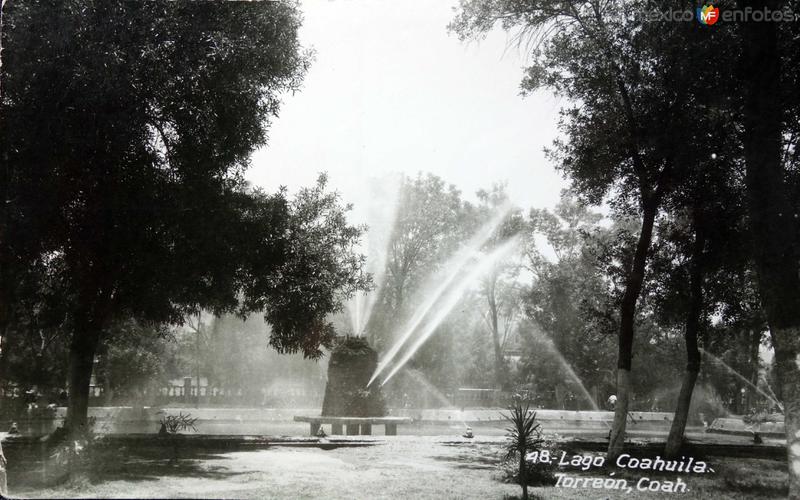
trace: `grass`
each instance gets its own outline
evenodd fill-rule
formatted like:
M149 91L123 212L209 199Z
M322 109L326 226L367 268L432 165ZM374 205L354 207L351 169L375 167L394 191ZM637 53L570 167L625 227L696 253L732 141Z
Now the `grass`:
M30 497L135 498L159 497L204 498L366 498L374 499L519 498L520 486L503 482L498 466L504 454L502 439L488 439L475 442L439 437L397 436L378 446L324 450L313 448L276 448L254 451L186 455L178 464L169 465L169 458L118 451L102 459L104 466L93 482L82 482L41 489L17 487L10 490L13 495ZM677 497L711 499L761 499L786 497L787 476L784 462L754 459L730 459L710 457L708 461L717 473L683 478L692 490L686 495L650 493L623 495L619 497L656 499ZM532 498L563 499L614 498L613 492L602 490L531 487ZM608 471L595 470L581 477L607 477ZM642 474L628 474L634 483Z

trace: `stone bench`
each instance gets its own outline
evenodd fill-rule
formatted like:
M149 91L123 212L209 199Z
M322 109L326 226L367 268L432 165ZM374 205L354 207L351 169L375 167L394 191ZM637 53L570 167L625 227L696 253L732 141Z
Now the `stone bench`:
M346 430L346 435L372 435L372 425L383 425L385 430L385 435L397 435L397 425L411 423L413 419L406 417L357 417L295 416L293 421L300 422L308 422L310 425L310 436L316 436L322 424L331 424L331 435L342 435L343 425Z

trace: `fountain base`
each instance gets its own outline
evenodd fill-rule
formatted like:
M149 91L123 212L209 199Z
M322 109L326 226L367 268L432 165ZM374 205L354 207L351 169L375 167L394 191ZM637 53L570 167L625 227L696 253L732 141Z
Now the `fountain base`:
M377 367L378 359L378 353L370 347L365 338L348 336L339 340L331 355L328 370L328 380L326 386L321 416L334 417L382 417L387 415L384 399L380 389L380 385L376 383L367 389L367 383Z

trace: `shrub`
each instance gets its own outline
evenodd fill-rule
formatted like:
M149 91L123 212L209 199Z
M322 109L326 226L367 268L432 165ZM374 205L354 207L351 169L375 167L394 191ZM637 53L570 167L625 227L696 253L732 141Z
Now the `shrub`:
M182 412L177 415L167 415L160 420L161 430L160 428L159 433L165 433L173 435L179 433L180 431L187 430L197 431L195 424L198 418L191 418L191 414L183 414Z
M526 459L527 454L539 450L544 442L542 438L541 427L536 421L536 413L530 409L530 403L517 398L509 409L509 414L500 414L511 424L507 427L506 440L506 462L516 461L516 478L523 491L523 499L528 500L528 487L529 481L528 474L531 464ZM534 467L533 472L538 474L538 469Z
M525 479L528 486L541 486L554 485L556 481L554 473L554 467L550 464L527 461L525 463ZM520 484L519 465L518 458L515 453L511 459L507 458L500 464L499 469L498 479L505 483L509 483ZM552 456L556 456L560 455L560 450L555 442L545 440L539 448L550 450Z
M195 424L198 418L192 418L190 414L184 414L181 412L177 415L165 415L160 421L159 436L163 436L168 437L172 447L172 456L169 463L177 463L179 456L179 445L181 436L179 432L187 430L197 431Z

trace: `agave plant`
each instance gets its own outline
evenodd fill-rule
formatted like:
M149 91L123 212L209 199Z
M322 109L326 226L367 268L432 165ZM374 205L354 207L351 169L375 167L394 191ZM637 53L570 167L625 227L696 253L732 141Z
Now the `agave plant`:
M540 424L536 422L536 413L530 409L530 403L517 399L509 409L509 414L501 414L511 424L507 427L506 460L518 458L518 480L523 492L522 499L528 500L528 490L526 456L530 453L537 450L543 442Z
M161 419L160 424L159 436L163 436L168 437L172 445L173 454L170 463L177 463L179 458L179 442L180 444L179 435L180 431L188 430L197 431L195 424L198 419L191 417L191 414L183 414L182 412L177 415L167 415Z
M196 428L195 423L198 418L192 418L190 414L183 414L182 412L177 415L168 415L160 420L161 428L160 433L175 434L184 430L191 430L196 432Z

